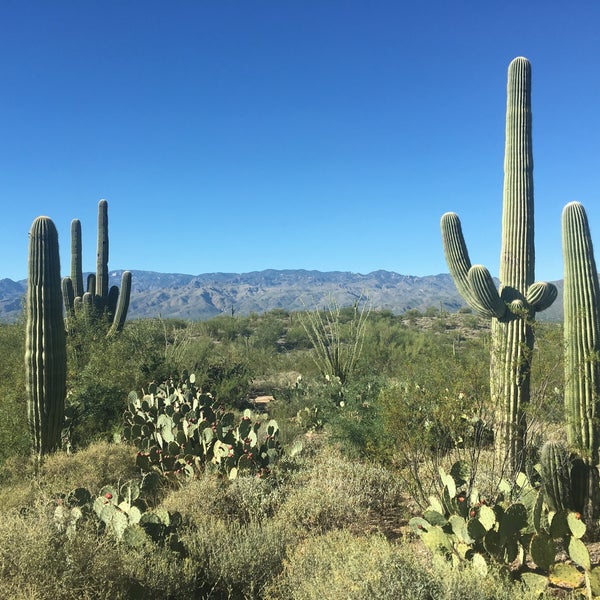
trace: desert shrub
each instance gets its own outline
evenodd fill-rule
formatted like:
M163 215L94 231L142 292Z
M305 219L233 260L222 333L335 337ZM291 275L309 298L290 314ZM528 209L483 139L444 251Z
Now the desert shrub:
M354 461L350 462L344 459L335 447L325 444L315 456L309 459L304 467L292 480L284 495L284 499L275 516L277 521L286 523L301 530L322 532L333 529L365 526L372 512L380 513L401 505L402 485L389 470L379 466Z
M243 524L255 522L264 522L274 514L282 499L282 492L272 478L258 478L254 476L241 476L232 481L226 488L222 499L226 509L225 515L229 518Z
M135 449L128 445L122 444L112 444L100 441L92 444L83 450L69 454L62 452L58 452L48 456L40 468L39 483L45 490L56 493L61 492L66 493L77 487L84 487L95 493L104 485L108 483L119 483L139 476L139 470L135 465Z
M27 411L27 404L25 388L24 357L25 328L22 322L12 324L0 323L0 465L10 456L27 453L30 448L30 440L26 417Z
M354 535L347 531L332 531L323 535L309 538L299 544L290 555L280 576L275 579L267 590L266 597L272 600L319 600L324 597L333 600L353 600L377 598L430 599L436 598L436 587L429 575L412 561L401 559L399 554L385 538L378 536L363 537Z
M186 549L187 558L193 565L197 587L195 597L207 597L241 599L261 598L262 589L281 570L287 547L296 539L289 525L266 518L273 511L278 499L276 492L268 480L246 477L241 477L232 482L219 478L214 474L207 473L177 490L170 491L160 506L168 511L177 510L181 511L183 522L179 538Z
M97 442L82 450L69 454L60 451L47 456L39 468L29 454L16 455L8 459L0 469L0 502L5 509L22 506L29 506L35 503L41 495L48 500L60 494L65 494L78 487L84 487L95 493L104 485L108 483L116 484L139 476L139 470L135 465L135 450L127 445Z
M377 402L380 391L386 384L386 378L371 374L361 377L357 377L340 391L342 401L337 405L324 405L321 411L321 418L326 424L332 442L336 443L342 448L345 455L351 458L374 460L383 463L389 463L393 448L383 426L380 407Z
M185 522L195 527L200 527L204 522L208 514L217 519L245 524L256 522L264 522L274 514L282 500L283 490L273 478L259 478L252 476L240 476L233 480L226 480L214 473L206 472L178 489L170 492L163 500L161 506L171 512L180 511L185 507L182 514Z
M159 320L130 321L118 335L106 338L104 330L81 318L73 325L67 340L68 355L67 359L68 371L66 404L68 441L72 447L79 448L96 439L112 439L113 434L119 430L128 392L164 374L170 374L173 368L165 339L164 323Z
M294 541L288 529L272 522L259 523L255 522L244 524L216 519L205 514L201 522L197 520L195 527L182 532L181 539L186 548L190 562L193 566L197 583L196 597L226 598L234 600L261 598L264 587L281 571L287 546Z
M513 582L496 572L486 577L471 568L453 569L450 563L435 560L433 565L428 555L419 561L411 547L406 544L396 545L377 535L367 536L354 535L347 531L332 531L323 535L309 538L299 543L286 559L283 572L269 585L265 597L271 600L319 600L324 597L333 600L369 600L373 598L401 598L405 600L510 600L517 598L524 600L533 600L540 595L524 591L518 582Z
M19 510L9 511L0 523L0 587L7 597L20 597L38 600L78 600L111 597L119 600L140 599L151 597L166 598L189 598L195 588L194 574L187 570L187 563L179 561L170 551L150 543L142 548L134 549L117 544L108 536L98 534L93 525L81 528L72 539L57 530L48 506L37 506L27 511Z
M535 430L543 434L544 425L563 423L564 419L564 344L562 324L535 322L535 337L534 358L532 362L531 383L531 397L529 413L530 421L533 421Z

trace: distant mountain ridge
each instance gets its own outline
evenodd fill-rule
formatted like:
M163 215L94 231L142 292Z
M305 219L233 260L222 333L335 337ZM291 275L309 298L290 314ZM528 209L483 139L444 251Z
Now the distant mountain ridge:
M270 270L245 273L208 273L195 276L185 274L133 271L129 318L145 318L161 316L165 318L180 318L188 320L205 320L220 314L239 314L262 313L278 308L293 311L320 306L331 297L342 306L351 305L362 297L367 296L374 309L386 309L399 314L411 309L422 311L434 307L453 312L466 305L457 291L449 274L418 277L380 270L365 274L338 271L326 272L311 270ZM3 278L0 282L0 321L14 321L21 312L26 286L26 280L16 282ZM560 320L562 316L562 282L558 282L559 297L553 306L539 316L545 320ZM110 285L119 285L123 270L110 271Z

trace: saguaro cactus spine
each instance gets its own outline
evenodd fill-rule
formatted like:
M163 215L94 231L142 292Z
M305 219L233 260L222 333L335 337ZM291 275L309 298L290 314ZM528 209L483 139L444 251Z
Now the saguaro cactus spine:
M525 407L529 401L531 351L534 343L532 324L535 313L549 307L556 297L557 291L553 285L543 282L534 283L534 233L533 176L531 113L531 68L528 59L518 57L510 63L508 73L501 256L500 261L500 290L496 289L489 271L481 265L471 265L458 216L451 212L442 216L441 225L446 260L458 290L470 306L480 314L492 318L492 341L490 379L492 401L500 410L500 429L497 433L497 444L500 453L513 471L518 471L523 464L526 430Z
M30 230L26 308L27 319L25 360L28 404L28 418L35 453L40 457L60 447L66 391L66 344L61 293L59 248L57 231L52 221L47 217L37 217Z
M108 287L109 277L108 265L109 253L108 222L108 204L106 200L100 200L98 207L98 233L96 274L89 274L87 282L87 290L84 294L81 247L81 223L76 219L71 222L71 277L67 277L62 281L64 303L68 315L74 315L81 307L86 314L100 317L106 315L112 323L107 334L111 335L121 330L125 322L130 300L132 278L130 271L123 271L120 292L118 286Z

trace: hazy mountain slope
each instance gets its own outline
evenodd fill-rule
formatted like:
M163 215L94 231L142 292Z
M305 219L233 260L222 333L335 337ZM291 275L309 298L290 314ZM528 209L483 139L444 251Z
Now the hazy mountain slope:
M341 305L351 305L363 295L367 295L375 309L387 309L399 314L413 308L422 311L430 307L443 308L451 313L465 305L448 274L421 277L409 276L381 270L364 275L346 272L327 272L300 270L267 270L241 274L227 273L212 273L195 276L182 274L168 274L144 271L133 271L132 293L129 318L161 316L165 318L206 319L222 313L247 314L253 312L259 313L278 308L289 310L301 310L323 304L331 296ZM13 320L20 314L26 281L0 280L0 320ZM562 319L562 294L553 307L539 317L554 320ZM122 271L110 271L110 285L119 284ZM562 281L558 286L562 293Z

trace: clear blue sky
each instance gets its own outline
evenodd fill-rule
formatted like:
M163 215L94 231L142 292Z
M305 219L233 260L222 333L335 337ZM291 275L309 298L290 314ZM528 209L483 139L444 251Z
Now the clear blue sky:
M69 272L69 221L79 217L83 230L84 270L95 269L97 201L105 197L109 201L111 267L195 274L293 268L366 272L382 269L418 276L447 272L439 232L439 217L449 209L460 214L472 261L499 273L506 77L509 60L522 54L532 61L536 219L537 279L561 279L560 213L571 199L584 202L600 252L600 3L594 0L567 3L549 0L403 2L399 0L54 0L1 0L0 5L0 196L2 200L0 278L23 279L26 275L28 229L36 215L50 215L59 229L63 273Z

